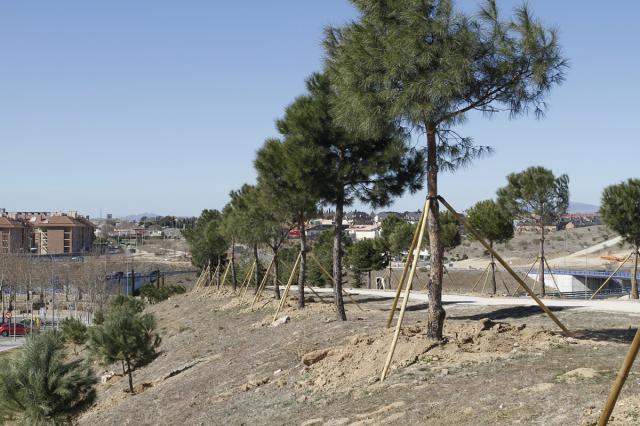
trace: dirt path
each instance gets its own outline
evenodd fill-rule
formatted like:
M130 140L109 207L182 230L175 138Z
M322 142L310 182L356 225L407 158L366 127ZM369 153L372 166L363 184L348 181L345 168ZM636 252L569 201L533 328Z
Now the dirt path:
M424 338L425 303L412 299L390 376L383 384L378 379L392 331L382 328L391 300L365 294L356 296L367 311L362 313L347 301L349 322L336 321L332 306L313 302L302 312L289 305L284 312L291 320L275 328L270 326L275 304L262 301L258 312L239 307L236 300L228 295L185 294L149 308L157 315L163 335L162 353L153 363L135 372L136 395L125 394L126 380L116 376L99 389L99 404L79 418L79 424L194 425L336 425L399 424L444 425L529 424L549 425L590 424L596 417L635 330L628 328L638 320L636 314L612 314L561 306L552 309L573 330L580 330L576 339L554 334L551 322L535 307L507 305L494 306L447 300L446 344L431 346ZM631 414L640 388L637 371L633 371L622 396ZM616 424L637 424L625 420Z

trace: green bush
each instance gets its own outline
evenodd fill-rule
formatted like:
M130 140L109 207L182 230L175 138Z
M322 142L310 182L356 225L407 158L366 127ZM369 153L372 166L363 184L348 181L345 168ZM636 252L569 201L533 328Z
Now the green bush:
M175 294L182 294L186 292L185 287L178 285L171 285L165 286L158 288L151 284L147 284L141 288L140 295L144 298L150 302L148 303L154 304L167 299L171 296Z
M65 358L64 344L58 332L47 332L29 337L24 345L13 353L0 371L0 422L13 422L26 425L56 425L69 423L72 415L80 409L93 402L95 398L94 386L97 381L93 372L85 361L76 360L67 362Z

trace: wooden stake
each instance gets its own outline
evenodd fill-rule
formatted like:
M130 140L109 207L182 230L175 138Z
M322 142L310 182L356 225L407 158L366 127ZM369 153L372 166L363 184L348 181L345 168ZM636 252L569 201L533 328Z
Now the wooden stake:
M240 299L239 304L242 305L245 296L249 285L251 281L251 276L256 266L256 262L254 261L248 272L243 280L241 287Z
M231 262L228 262L224 272L223 275L222 279L219 284L218 287L218 288L223 287L225 282L230 268Z
M387 356L381 375L381 382L385 380L388 370L390 366L397 343L409 298L411 289L412 281L414 277L419 257L420 256L416 255L412 259L411 268L404 292L404 297L402 303L393 338ZM417 252L419 252L426 227L430 201L427 197L419 229L419 235L416 247Z
M471 290L472 293L485 275L487 272L490 266L491 265L487 265L483 271L480 276L474 284L474 285Z
M498 269L497 268L498 274L502 283L504 287L507 292L508 295L511 296L511 293L508 287L507 286L505 281L502 275L502 272Z
M310 256L315 262L319 267L324 274L333 282L333 277L321 264L314 255L313 253L310 253ZM357 308L364 312L366 312L355 300L350 293L348 293L343 287L342 291L344 295L348 296L352 303L354 303Z
M291 285L300 261L303 252L300 252L293 267L282 297L278 306L275 312L273 321L277 321L277 316L281 309L284 307L289 291Z
M612 278L634 254L634 252L631 252L624 260L615 270L605 281L594 293L590 298L590 300L594 299L597 294L601 291Z
M482 288L480 292L482 294L484 294L484 292L486 285L487 284L490 273L489 272L490 268L490 264L486 271L485 278Z
M250 307L252 311L253 310L254 305L259 298L262 292L266 286L267 279L268 277L274 262L273 258L267 269L264 276L262 281L254 298Z
M622 388L626 380L640 348L640 329L638 329L616 378L613 384L602 413L598 421L598 426L604 426L607 424L615 406Z
M536 257L533 263L528 271L525 276L525 279L529 277L529 275L535 266L538 261L539 257ZM519 292L519 288L516 288L516 290L513 295L517 295ZM534 286L536 285L537 281L534 281Z
M307 288L313 292L313 294L317 296L321 302L326 304L331 303L324 299L314 290L312 286L306 286L306 288Z
M217 274L218 274L219 268L220 265L216 265L216 267L212 275L211 280L208 280L207 285L207 287L210 287L206 290L206 294L208 294L213 291L212 288L214 287L213 284L214 279Z
M539 306L562 330L566 335L571 336L572 334L556 316L551 311L532 291L526 284L501 257L482 237L477 230L470 225L460 214L456 212L450 204L442 197L438 195L438 198L442 203L467 230L472 233L477 240L488 250L491 252L498 261L514 278L518 283L534 300Z
M389 314L386 325L386 329L390 327L394 317L397 306L398 301L411 263L414 256L415 248L418 242L418 239L423 220L425 216L426 207L428 206L428 200L426 200L423 207L423 211L416 228L408 254L398 286L396 290L395 296ZM418 255L419 258L419 252Z
M546 258L545 256L543 259L551 276L554 284L558 292L560 298L562 298L563 297L558 286L554 275L550 267Z

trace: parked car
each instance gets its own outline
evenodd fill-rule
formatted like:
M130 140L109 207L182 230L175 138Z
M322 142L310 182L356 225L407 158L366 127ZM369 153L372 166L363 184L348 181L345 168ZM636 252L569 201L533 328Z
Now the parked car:
M0 335L7 337L14 334L14 324L15 326L15 335L23 336L31 332L31 328L28 327L20 323L14 323L16 324L10 323L5 322L0 325Z

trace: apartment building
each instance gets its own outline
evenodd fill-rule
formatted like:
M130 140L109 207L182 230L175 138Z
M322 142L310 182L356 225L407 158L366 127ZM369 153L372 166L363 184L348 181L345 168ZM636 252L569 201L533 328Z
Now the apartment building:
M41 255L77 254L88 253L92 248L95 230L95 225L86 217L79 215L75 212L64 213L38 212L13 212L9 213L0 209L0 253L29 253Z

